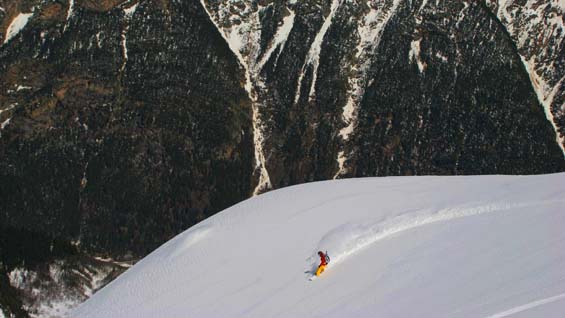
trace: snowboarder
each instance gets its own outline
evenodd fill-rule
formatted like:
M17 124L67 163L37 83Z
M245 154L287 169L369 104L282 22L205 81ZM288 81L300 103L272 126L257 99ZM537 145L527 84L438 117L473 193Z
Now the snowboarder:
M330 259L326 250L326 253L319 251L318 254L320 257L321 262L317 269L316 273L315 274L316 276L320 276L322 274L329 263Z

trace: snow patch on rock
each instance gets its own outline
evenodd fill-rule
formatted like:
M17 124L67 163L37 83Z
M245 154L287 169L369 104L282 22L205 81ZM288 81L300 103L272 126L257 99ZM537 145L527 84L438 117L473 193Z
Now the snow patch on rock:
M560 136L557 124L554 117L551 107L556 93L561 86L565 77L560 80L553 88L540 76L536 72L534 63L532 59L526 61L522 56L521 59L530 77L531 82L538 98L543 107L547 120L550 122L556 133L556 140L565 157L565 137Z
M426 63L422 61L420 56L421 44L421 39L422 41L421 37L420 39L412 41L411 44L411 48L409 52L409 61L412 63L416 62L420 73L423 73L426 67Z
M555 104L558 100L554 98L561 88L565 74L559 64L561 59L560 54L565 43L565 25L564 21L565 11L565 5L563 1L555 0L545 2L534 0L528 0L520 4L510 0L489 0L487 4L496 14L516 43L523 63L530 77L534 89L540 102L543 106L547 119L551 122L556 134L556 139L565 157L565 139L559 134L559 128L564 129L565 127L558 127L558 121L565 116L564 105ZM549 43L558 43L550 46Z
M67 28L69 23L69 21L73 14L74 8L74 0L69 0L67 12L65 25L63 29L63 33Z
M382 3L380 7L372 5L370 10L362 19L358 27L359 42L356 48L355 62L352 66L352 70L353 76L348 79L349 87L347 93L348 99L343 109L342 120L348 125L340 130L339 135L345 143L353 132L357 123L358 109L363 95L367 86L368 77L367 72L371 64L371 61L379 44L383 32L390 19L396 12L400 4L400 0L393 0L392 3L388 2ZM334 180L347 172L345 165L348 157L344 151L339 151L337 159L338 165L338 170L334 176ZM387 4L391 6L386 8Z
M330 26L337 11L343 2L343 0L333 0L331 5L330 12L325 19L312 44L306 56L306 60L302 67L301 72L299 76L295 98L294 102L295 104L299 102L301 91L303 78L307 68L312 65L313 71L313 76L309 93L309 101L312 101L315 97L315 87L317 79L321 49L325 36Z
M277 50L277 60L283 50L290 33L293 27L295 18L296 15L294 11L289 9L290 14L284 18L282 23L277 30L274 38L268 50L264 55L257 65L256 73L259 73L270 58L275 50Z
M0 130L2 130L10 123L11 119L12 118L9 118L7 119L0 124Z
M124 8L124 12L125 16L127 19L131 19L137 8L139 4L140 3L136 3L130 7Z
M16 88L16 92L23 90L29 90L33 88L29 86L18 85Z
M16 289L24 296L22 300L24 309L33 317L67 317L75 307L92 295L106 283L108 278L116 269L115 264L108 264L92 262L86 262L81 265L60 260L56 260L47 264L47 271L36 271L19 268L12 270L8 275L10 285Z
M123 73L126 67L128 59L127 40L127 33L129 30L129 23L138 6L138 2L130 7L122 9L124 10L125 25L122 30L121 35L121 39L120 44L121 44L123 60L122 64L120 68L120 73ZM98 32L97 37L98 45L100 48L99 34Z
M20 13L14 18L8 27L6 32L6 36L3 43L4 44L8 43L11 39L15 37L26 25L31 17L32 17L33 13Z
M260 108L264 105L259 97L259 89L264 86L259 74L260 70L265 64L258 60L261 31L259 13L263 8L259 7L257 11L252 9L252 4L242 2L236 6L229 1L214 3L217 7L217 12L212 12L206 4L207 0L200 0L202 6L208 15L211 21L224 39L244 70L246 79L245 88L252 103L252 115L255 162L255 167L259 174L259 181L253 192L255 196L272 187L269 175L266 166L265 150L264 149L265 137L264 133L265 127L260 115ZM291 16L283 20L283 25L279 28L271 45L273 50L278 46L284 46L294 22L294 14L291 10ZM243 15L246 19L242 20Z
M14 103L10 105L7 108L3 109L0 110L0 115L4 112L9 111L15 108L18 104L19 103Z

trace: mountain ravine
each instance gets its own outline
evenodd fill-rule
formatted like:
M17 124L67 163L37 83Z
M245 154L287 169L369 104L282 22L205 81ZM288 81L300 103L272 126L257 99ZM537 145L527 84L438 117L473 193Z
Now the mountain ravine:
M337 178L404 175L538 174L565 171L565 26L562 0L467 1L453 0L130 0L0 0L0 311L7 317L62 316L139 259L179 232L217 212L254 195L293 184Z

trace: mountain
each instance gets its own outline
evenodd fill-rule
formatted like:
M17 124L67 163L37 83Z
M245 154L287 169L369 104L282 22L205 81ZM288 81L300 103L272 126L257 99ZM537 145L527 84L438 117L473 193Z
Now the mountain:
M368 178L321 182L281 189L245 201L194 226L157 249L95 295L69 316L75 317L406 317L561 317L565 308L564 262L565 214L562 210L565 199L559 189L565 188L565 173L543 176L407 177ZM331 259L328 269L313 282L308 279L319 262L318 250L327 251Z
M561 1L541 1L537 0L519 1L505 1L487 0L487 4L497 15L514 41L540 101L544 107L548 119L553 125L557 132L557 140L561 145L565 145L565 110L564 106L565 100L564 86L565 70L563 66L565 62L565 29L563 15L565 4Z
M7 314L39 316L61 304L78 304L137 260L187 228L232 205L263 192L305 182L354 177L416 175L537 174L565 171L563 98L564 94L563 5L558 1L533 1L289 0L142 1L131 0L0 0L0 307Z

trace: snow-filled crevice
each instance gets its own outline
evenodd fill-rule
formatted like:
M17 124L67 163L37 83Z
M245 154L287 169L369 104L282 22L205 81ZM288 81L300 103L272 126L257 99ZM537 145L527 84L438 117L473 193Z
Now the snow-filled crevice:
M66 30L69 24L69 21L73 14L74 8L74 0L69 0L67 11L66 20L63 30L64 31Z
M264 124L260 116L260 111L261 103L258 98L255 82L257 82L258 74L256 63L258 54L258 48L253 46L259 45L260 31L259 13L255 13L250 23L240 23L236 25L222 28L208 8L206 4L206 0L200 0L201 4L211 21L224 39L244 70L246 82L244 87L252 103L252 118L254 145L255 164L257 172L259 170L259 180L257 185L254 190L253 194L256 195L272 187L269 175L266 166L266 160L263 146L265 141L264 130ZM217 18L221 20L228 19L231 12L230 8L221 8L217 14ZM279 46L285 38L281 36ZM246 4L244 10L248 10ZM292 17L292 22L294 21L294 17Z
M349 84L349 88L347 92L348 100L343 108L342 119L346 126L340 130L339 135L344 143L347 142L350 136L353 132L357 123L358 108L367 85L368 77L367 71L368 71L373 57L379 44L384 30L390 19L396 12L399 6L401 0L393 0L390 8L384 8L391 2L386 2L377 7L372 6L366 15L362 17L357 30L359 37L359 41L356 50L355 61L352 67L352 72L353 76L348 79ZM345 164L350 155L344 150L340 150L337 157L338 170L334 176L334 180L347 172Z
M322 45L326 34L332 23L334 16L343 2L343 0L333 0L329 14L325 19L310 48L306 56L306 59L299 76L296 92L294 103L298 103L302 88L302 82L308 66L312 66L313 70L311 84L309 92L309 101L312 101L315 97L315 89Z
M0 122L0 131L3 130L10 124L12 117L9 117L4 120ZM5 112L9 111L15 108L15 107L19 104L15 103L7 107L7 108L0 110L0 115ZM0 133L0 137L2 137L1 131Z
M20 13L15 17L9 25L7 29L3 44L7 43L19 33L26 25L33 14L34 13Z
M8 107L4 109L0 109L0 115L4 112L10 111L11 110L15 108L18 104L19 103L14 103L8 106Z
M10 123L11 119L11 117L7 119L1 123L0 124L0 130L2 130Z
M262 58L258 63L255 71L257 74L263 69L265 65L269 60L274 52L277 51L276 60L277 60L283 50L290 33L293 27L295 18L296 15L294 11L289 9L290 14L283 19L282 23L276 31L275 36L270 45L267 51Z
M120 40L122 50L123 60L122 64L120 68L120 73L123 73L126 67L128 59L127 40L127 33L129 30L130 22L138 6L138 2L136 4L124 9L124 13L125 23L122 30L121 35L121 42ZM97 34L97 39L99 39L99 33ZM98 46L100 46L99 40L98 41Z
M422 61L421 56L420 58L421 42L421 38L417 40L413 40L411 43L411 48L409 52L409 61L412 63L416 63L418 67L420 73L423 73L426 67L426 63Z

